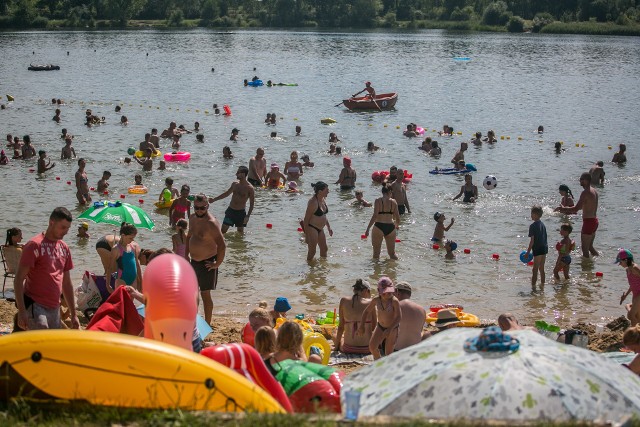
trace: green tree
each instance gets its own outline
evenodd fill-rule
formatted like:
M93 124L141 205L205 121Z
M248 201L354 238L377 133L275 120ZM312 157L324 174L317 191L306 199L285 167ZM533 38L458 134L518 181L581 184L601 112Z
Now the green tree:
M371 27L375 25L375 22L380 5L377 0L354 0L351 9L351 25L358 27Z
M210 21L220 16L220 10L219 5L217 0L206 0L203 5L200 17L205 20Z
M522 33L524 30L524 20L519 16L511 16L506 26L508 32L515 33Z
M504 1L497 1L492 3L486 7L483 14L483 18L482 22L487 25L501 26L506 24L510 16L509 15L507 6Z
M126 25L129 19L131 19L139 13L143 8L147 1L148 0L105 0L105 4L108 15L111 19L116 21L121 25Z
M13 16L15 25L23 27L27 27L31 25L31 24L38 15L35 5L35 0L18 0L15 6Z

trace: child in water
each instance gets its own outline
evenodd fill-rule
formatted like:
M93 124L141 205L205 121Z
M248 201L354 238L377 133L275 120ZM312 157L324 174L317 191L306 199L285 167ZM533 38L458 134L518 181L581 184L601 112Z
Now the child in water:
M446 218L444 214L440 212L436 212L434 215L434 219L437 223L434 231L433 236L431 239L432 242L439 242L443 241L444 237L444 233L450 229L454 223L454 218L452 218L448 226L445 227L444 222Z
M530 225L528 235L531 239L526 254L526 258L529 258L531 252L533 252L533 270L531 282L533 287L535 287L537 281L538 273L540 273L541 282L541 286L544 286L545 278L545 271L544 271L546 256L548 252L547 237L546 227L540 219L543 214L542 206L536 205L531 208L531 218L534 222Z
M186 232L188 225L187 219L179 219L176 224L177 233L172 236L173 250L174 253L182 257L186 257Z
M621 296L620 304L622 304L628 295L632 292L632 303L626 305L628 312L627 316L630 322L632 327L640 323L640 267L634 263L633 254L629 251L621 248L616 258L616 262L622 267L625 268L629 285L629 289Z
M88 232L87 232L89 228L89 224L87 222L83 222L79 225L78 230L78 232L77 237L83 239L88 239L90 236Z
M360 336L364 335L366 322L375 309L377 313L377 324L374 329L369 344L369 349L375 360L381 358L381 354L379 348L383 341L385 341L385 356L390 355L394 350L398 335L398 331L401 318L399 300L394 296L395 288L391 279L387 277L381 277L378 283L378 296L374 297L364 311L356 334Z
M567 185L563 184L559 186L559 192L562 197L561 204L559 205L563 206L570 207L574 206L574 202L573 195L571 191Z
M354 206L365 207L371 207L372 205L373 204L367 201L363 198L363 191L359 190L358 190L356 191L355 192L355 196L356 200L353 203Z
M569 236L572 231L572 226L569 224L562 224L560 230L560 235L563 237L561 241L556 244L556 248L558 251L558 257L553 271L555 279L560 280L559 272L563 270L565 279L569 280L569 266L571 262L571 252L575 247L575 243Z
M446 240L445 246L444 247L446 251L445 258L446 259L448 260L455 259L455 254L454 252L457 248L457 243L454 241L450 240Z
M231 159L234 157L231 150L229 146L225 146L223 149L223 158L227 159Z

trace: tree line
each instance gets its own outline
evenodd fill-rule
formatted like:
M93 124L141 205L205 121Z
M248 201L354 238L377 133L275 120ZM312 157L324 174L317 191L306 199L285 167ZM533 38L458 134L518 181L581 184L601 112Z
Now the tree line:
M353 27L358 28L394 27L425 28L425 22L473 22L487 26L501 26L513 31L522 31L527 24L533 32L552 22L608 22L620 25L637 25L640 21L640 0L273 0L0 0L0 28L29 28L48 27L52 21L58 26L81 27L112 26L126 26L130 20L161 20L172 26L193 25L216 27L315 27L336 28Z

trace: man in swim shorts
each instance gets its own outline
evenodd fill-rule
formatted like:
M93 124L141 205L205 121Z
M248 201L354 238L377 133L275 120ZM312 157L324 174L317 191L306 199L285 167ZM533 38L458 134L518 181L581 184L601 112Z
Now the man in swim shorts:
M260 146L256 151L256 155L250 159L248 168L249 170L247 179L249 183L255 187L262 187L264 182L267 171L266 170L266 160L264 157L264 149Z
M397 169L396 176L398 177L390 186L393 196L396 201L398 205L398 210L400 215L404 215L406 213L411 213L407 196L406 185L403 183L404 171L403 169Z
M218 269L225 257L226 245L218 220L208 211L209 205L206 195L197 194L194 201L194 212L189 219L189 229L186 240L185 257L189 259L196 274L202 300L205 320L210 324L213 310L213 303L211 291L216 289L218 277Z
M597 256L599 255L593 245L599 224L597 216L598 202L599 197L597 192L591 185L592 175L588 172L582 173L579 180L583 190L577 203L572 207L560 206L554 210L566 214L574 214L581 210L583 215L583 224L581 232L581 244L583 255L587 259L590 255Z
M422 338L422 332L426 317L426 310L420 305L410 300L412 293L412 286L407 282L401 281L396 283L395 290L395 295L399 302L401 314L401 319L399 327L398 336L395 347L396 352L420 342Z
M235 174L238 180L233 182L227 191L214 198L209 198L209 203L213 203L218 200L224 199L230 195L232 196L229 206L226 211L221 230L224 235L230 226L235 226L239 233L243 233L244 228L247 224L254 207L255 195L254 187L246 180L249 172L247 166L240 166ZM250 204L248 214L246 211L246 205L247 199Z

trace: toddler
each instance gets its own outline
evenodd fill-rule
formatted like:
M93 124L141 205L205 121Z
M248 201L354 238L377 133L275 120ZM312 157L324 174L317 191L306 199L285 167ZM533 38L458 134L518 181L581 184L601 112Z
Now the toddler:
M571 262L570 252L575 248L575 242L568 236L572 231L572 226L569 224L562 224L560 230L561 237L563 237L561 241L556 244L556 248L558 251L558 256L554 270L554 278L560 280L559 272L563 270L565 279L569 279L569 266Z
M444 233L450 229L454 223L454 218L452 218L448 226L445 227L444 222L446 218L444 214L440 212L436 212L434 215L434 219L437 223L434 232L433 236L431 239L432 242L439 242L443 241L444 237Z

